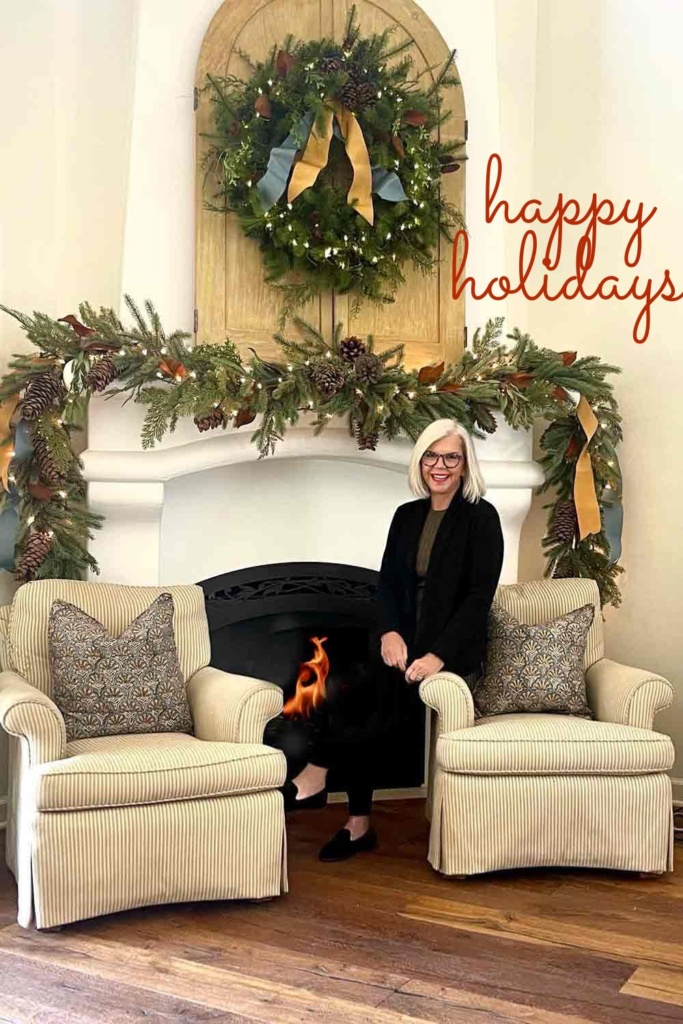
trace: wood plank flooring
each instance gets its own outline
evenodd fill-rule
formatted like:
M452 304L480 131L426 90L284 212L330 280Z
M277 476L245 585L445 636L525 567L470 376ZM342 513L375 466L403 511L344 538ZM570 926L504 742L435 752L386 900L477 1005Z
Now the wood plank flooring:
M127 1024L143 1021L183 1024L220 1021L229 1024L449 1024L650 1024L683 1020L683 846L677 848L678 872L655 879L598 871L540 870L509 872L462 881L441 879L426 863L427 826L421 801L378 803L375 816L381 848L344 864L322 865L316 851L344 817L339 805L289 818L290 894L268 903L191 904L142 909L70 926L53 935L26 931L15 925L16 893L10 874L0 867L0 1024Z

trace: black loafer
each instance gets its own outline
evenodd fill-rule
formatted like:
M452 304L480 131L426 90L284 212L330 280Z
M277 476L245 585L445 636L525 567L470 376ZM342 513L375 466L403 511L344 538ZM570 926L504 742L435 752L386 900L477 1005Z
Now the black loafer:
M281 788L284 798L285 811L290 811L304 809L318 809L326 807L328 796L326 787L317 793L305 798L298 799L298 790L294 783L290 780Z
M321 849L319 853L319 860L325 862L334 862L346 860L358 853L373 851L377 846L377 835L371 828L362 836L352 841L350 831L344 828L338 831Z

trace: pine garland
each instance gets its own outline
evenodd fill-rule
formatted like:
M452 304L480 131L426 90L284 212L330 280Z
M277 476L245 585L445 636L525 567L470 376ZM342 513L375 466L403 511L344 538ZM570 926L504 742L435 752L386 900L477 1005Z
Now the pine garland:
M232 342L187 348L188 335L179 330L167 335L152 304L146 301L143 313L129 296L126 300L133 324L126 327L111 308L96 311L86 302L79 307L80 320L69 326L38 312L33 317L2 307L19 322L39 353L15 356L0 383L0 403L22 393L45 369L58 370L71 382L27 428L33 440L30 452L10 465L10 490L0 504L13 500L21 522L15 552L17 566L26 566L25 551L31 549L31 573L37 577L81 577L87 569L98 571L86 543L103 518L88 511L81 463L73 449L73 432L81 427L89 399L99 391L100 379L90 372L105 351L114 368L116 385L106 393L124 392L147 407L142 433L143 447L151 448L184 417L192 417L199 430L255 425L252 439L261 458L272 454L288 429L298 424L303 413L312 417L316 437L334 418L345 417L360 450L374 450L379 440L407 436L415 440L426 425L441 417L455 418L479 438L496 430L498 412L515 429L529 429L538 417L549 421L540 440L545 480L538 493L554 489L543 546L547 561L546 575L590 577L598 582L603 603L620 604L617 576L624 570L611 559L605 530L580 540L567 529L557 529L557 508L572 502L576 460L585 442L571 393L586 396L601 423L588 448L599 500L607 487L612 498L622 496L616 448L622 439L621 420L609 376L621 371L595 357L543 349L515 328L502 342L503 319L490 320L458 362L409 370L404 367L402 345L378 351L373 338L345 338L340 324L329 340L304 320L295 320L298 338L275 335L283 358L266 362L255 353L246 361ZM38 569L33 568L37 550L45 556Z

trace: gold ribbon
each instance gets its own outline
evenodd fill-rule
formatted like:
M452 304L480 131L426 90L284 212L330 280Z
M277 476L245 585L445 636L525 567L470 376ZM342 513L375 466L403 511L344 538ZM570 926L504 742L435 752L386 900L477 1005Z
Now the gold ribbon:
M14 455L14 443L11 426L11 419L19 402L19 395L17 394L5 400L0 406L0 479L5 490L9 490L9 467Z
M577 460L574 485L574 500L579 528L579 534L581 541L590 534L599 533L601 528L601 520L591 460L588 450L589 444L597 429L599 422L586 398L582 394L577 407L577 417L586 436L586 441Z
M374 222L374 211L371 192L372 186L372 174L368 150L357 117L339 102L335 102L326 108L324 124L320 133L314 123L300 161L294 167L288 187L288 202L292 202L305 190L315 183L320 172L327 164L333 132L333 120L337 119L353 171L353 180L347 196L348 202L355 205L355 209L371 226Z

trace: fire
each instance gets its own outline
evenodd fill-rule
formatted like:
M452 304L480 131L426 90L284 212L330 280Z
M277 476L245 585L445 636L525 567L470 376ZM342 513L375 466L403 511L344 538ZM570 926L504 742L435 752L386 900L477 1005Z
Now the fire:
M297 678L295 695L288 700L283 709L283 716L290 718L297 718L308 719L314 709L320 708L326 699L326 680L330 669L329 659L324 649L323 645L328 638L311 637L314 648L314 653L311 659L301 664Z

